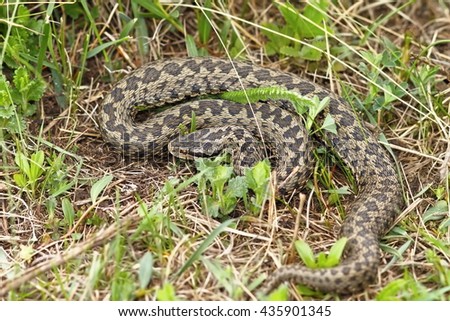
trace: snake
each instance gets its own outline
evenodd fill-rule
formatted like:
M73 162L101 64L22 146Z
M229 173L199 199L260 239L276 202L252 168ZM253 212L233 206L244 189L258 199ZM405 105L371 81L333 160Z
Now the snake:
M339 236L347 238L341 262L336 266L328 268L309 268L300 263L283 265L270 274L262 287L263 293L268 293L286 281L304 285L316 291L349 294L361 292L376 281L381 258L379 246L380 239L391 229L403 206L401 182L392 156L367 127L359 115L346 100L321 86L290 72L260 66L250 62L211 57L164 59L153 61L142 66L118 81L105 97L97 115L98 126L104 140L116 150L133 159L147 158L153 161L164 160L171 153L182 158L211 156L223 149L239 159L233 163L234 167L248 167L261 158L268 157L275 168L275 179L278 197L287 198L294 193L303 189L313 170L312 148L318 143L323 144L339 157L351 171L356 182L356 192L346 209L346 214L341 224ZM252 103L239 103L219 98L219 93L256 88L267 88L273 85L309 98L329 99L328 104L316 120L318 128L328 115L332 117L337 131L321 131L317 138L310 138L301 118L291 103L282 99L269 99ZM195 132L186 134L186 129L192 125L195 117Z

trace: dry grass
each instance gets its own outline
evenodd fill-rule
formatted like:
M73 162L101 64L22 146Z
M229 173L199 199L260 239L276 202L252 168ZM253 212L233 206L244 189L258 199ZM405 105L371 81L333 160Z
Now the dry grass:
M95 113L105 94L125 72L151 60L186 56L185 36L166 21L145 19L149 37L132 39L107 49L106 54L89 59L79 87L73 90L77 94L67 109L60 111L51 85L40 104L39 119L29 122L30 131L22 140L30 150L41 147L49 157L53 152L64 156L63 179L75 183L68 191L52 200L44 189L33 195L16 186L11 175L17 172L13 156L19 142L12 140L6 141L1 148L4 155L0 176L0 297L12 300L57 300L153 299L170 297L172 286L177 300L203 300L256 299L252 281L282 265L299 260L291 244L298 238L306 239L316 252L327 251L336 240L342 216L338 209L330 204L324 186L316 181L317 189L306 196L306 205L300 206L300 197L294 197L289 208L270 200L260 217L242 216L224 230L185 272L176 274L221 223L204 215L198 201L198 191L194 186L170 195L163 191L168 177L186 178L192 175L190 168L169 164L125 163L105 146L95 126ZM334 58L325 56L320 64L288 58L267 57L263 50L265 39L260 28L267 21L283 21L271 1L230 1L228 6L217 4L211 17L212 25L218 30L225 20L243 44L242 55L257 63L294 72L324 85L341 94L353 90L350 96L364 98L371 80L361 74L359 64L363 59L358 53L363 50L378 54L386 50L383 38L389 38L403 53L405 66L429 66L438 68L434 82L424 83L423 95L410 91L389 109L374 113L374 121L383 131L396 158L403 180L406 205L397 222L397 226L382 242L384 251L377 282L362 293L346 297L331 295L302 296L292 286L290 293L292 299L321 299L372 300L388 285L399 280L420 285L423 293L437 291L449 286L448 161L450 156L450 135L448 114L450 106L449 74L450 64L450 5L442 0L420 0L389 16L403 1L336 1L329 11L331 22L337 32L332 44L345 43L354 52L341 59L344 71L334 73L330 65ZM119 10L133 18L132 7L118 7L109 1L99 1L96 24L103 42L118 38L124 26ZM59 59L68 59L74 79L78 74L86 27L81 18L67 23L67 36L73 36L73 43ZM197 17L202 13L194 4L166 7L180 12L186 35L198 35ZM149 287L139 288L139 261L148 252L153 253L153 273ZM115 177L94 203L90 195L91 185L109 173ZM405 72L379 65L380 70L394 83L412 80ZM75 223L65 222L61 203L63 197L69 200L75 211ZM225 56L217 37L213 35L205 48L210 55ZM445 201L444 211L428 221L423 218L427 210L436 206L438 201ZM329 165L336 186L348 185L339 169ZM149 46L145 56L137 54L140 42ZM364 42L359 41L366 33L366 26L374 30ZM88 48L96 47L99 41L92 37ZM342 208L351 201L351 196L341 200ZM404 44L405 35L412 38L410 46ZM296 215L300 215L300 230L296 229ZM118 70L110 75L104 66ZM401 290L398 298L408 298Z

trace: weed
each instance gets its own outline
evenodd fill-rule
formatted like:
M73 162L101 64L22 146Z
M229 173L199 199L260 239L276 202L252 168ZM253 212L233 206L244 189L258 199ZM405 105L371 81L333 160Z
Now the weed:
M34 115L36 111L36 107L35 102L41 99L45 89L45 85L43 81L38 79L31 79L28 71L24 67L20 67L15 70L12 85L3 74L0 74L0 123L1 137L7 137L5 133L14 134L22 133L25 128L25 119L30 116ZM6 129L6 133L3 132Z
M267 161L261 161L251 168L246 170L245 176L240 176L234 177L233 172L233 167L221 164L228 157L224 156L220 156L213 160L205 159L196 159L196 166L199 172L198 188L204 210L208 215L218 218L225 216L231 213L235 208L239 199L243 199L244 203L246 209L255 214L260 212L269 195L270 166ZM248 191L252 191L255 195L248 198ZM212 193L207 192L211 189Z
M328 0L316 0L308 2L300 12L295 6L289 3L281 3L277 2L276 6L285 21L279 24L273 23L267 23L263 25L266 29L261 30L268 39L264 47L267 55L273 55L277 54L283 57L290 57L315 62L321 60L327 47L327 37L335 32L329 23L329 19L327 13L330 3ZM336 45L329 47L331 54L338 54L346 49Z

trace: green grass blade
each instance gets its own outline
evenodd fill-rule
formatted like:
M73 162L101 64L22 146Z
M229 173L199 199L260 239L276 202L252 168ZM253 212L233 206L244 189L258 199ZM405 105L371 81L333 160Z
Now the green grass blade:
M230 225L236 221L233 219L231 219L224 222L211 232L211 234L204 240L193 254L185 263L179 270L176 274L177 276L180 275L186 271L194 262L200 258L201 254L205 251L218 235L224 231Z
M112 175L109 175L105 176L101 179L95 183L93 185L90 192L91 199L92 203L95 203L99 195L106 187L112 181L113 177Z

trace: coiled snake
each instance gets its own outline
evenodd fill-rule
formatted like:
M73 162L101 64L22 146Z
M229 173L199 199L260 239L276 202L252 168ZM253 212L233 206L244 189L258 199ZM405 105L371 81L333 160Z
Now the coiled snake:
M105 98L98 117L99 126L105 141L131 157L159 157L167 153L168 145L172 144L171 150L183 154L183 139L178 139L181 127L189 128L193 113L195 113L197 134L188 140L202 139L208 141L199 148L205 150L218 144L218 149L240 146L242 141L250 141L246 147L239 150L242 165L247 166L248 157L261 154L260 142L264 143L275 157L277 179L279 186L278 193L282 196L291 193L308 179L311 166L310 142L298 116L290 103L281 101L264 102L248 105L208 98L212 94L249 88L279 86L307 97L316 95L321 99L329 96L330 102L322 116L329 113L337 125L337 134L325 131L323 141L333 149L352 171L357 182L358 194L347 210L340 234L348 238L342 263L336 267L325 269L310 269L298 264L281 267L266 281L265 290L271 290L283 281L290 280L324 292L351 293L361 291L375 279L380 259L378 241L392 225L402 205L401 187L392 162L384 149L360 121L345 101L311 82L289 73L268 69L242 62L235 62L214 58L188 58L157 61L144 66L117 83ZM141 121L136 120L137 106L153 109L163 106L170 106L166 109ZM220 136L226 138L220 142Z

